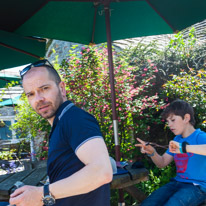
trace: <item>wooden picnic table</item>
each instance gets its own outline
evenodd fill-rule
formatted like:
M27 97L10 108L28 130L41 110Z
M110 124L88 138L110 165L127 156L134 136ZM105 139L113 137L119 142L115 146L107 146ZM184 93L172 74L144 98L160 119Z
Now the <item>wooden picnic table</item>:
M129 194L140 202L141 202L147 197L142 191L138 189L135 185L143 181L149 180L148 179L148 175L149 173L147 169L145 168L137 168L133 169L131 164L130 164L124 168L129 172L127 173L118 175L114 175L111 184L111 189L122 189L129 193Z
M23 182L26 185L30 185L37 186L41 185L41 181L45 181L45 180L47 176L46 166L38 168L25 170L22 172L15 173L3 175L0 175L0 201L8 201L9 197L9 192L16 182L19 181ZM143 168L132 169L130 164L126 167L126 171L127 169L128 173L118 175L114 175L111 184L111 189L123 189L133 196L135 198L141 202L146 196L145 195L142 191L139 190L134 186L141 181L144 181L148 179L148 173L147 169Z
M42 180L45 180L46 176L47 176L46 167L41 167L43 168L38 168L29 170L25 170L21 172L8 174L0 176L0 201L8 201L9 199L10 191L16 182L19 181L23 182L25 185L29 185L36 186L40 185Z

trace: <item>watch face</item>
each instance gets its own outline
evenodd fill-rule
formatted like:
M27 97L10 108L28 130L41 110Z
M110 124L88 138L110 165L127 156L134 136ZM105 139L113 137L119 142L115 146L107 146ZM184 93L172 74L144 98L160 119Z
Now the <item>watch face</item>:
M55 200L52 196L48 195L46 195L43 199L44 206L45 204L46 206L49 205L54 205L55 204Z

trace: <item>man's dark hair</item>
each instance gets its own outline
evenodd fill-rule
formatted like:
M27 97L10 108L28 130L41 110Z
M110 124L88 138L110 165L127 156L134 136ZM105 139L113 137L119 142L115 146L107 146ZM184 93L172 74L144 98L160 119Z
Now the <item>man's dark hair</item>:
M49 76L52 80L54 80L57 85L61 82L61 79L57 71L52 67L47 65L44 65L40 67L45 67L48 72ZM24 77L25 76L22 76L22 82ZM35 68L34 66L33 68Z
M179 116L181 116L183 120L185 115L185 114L189 114L190 116L190 123L194 126L195 124L194 111L191 105L186 102L182 100L178 100L180 99L173 101L170 105L166 107L164 111L163 111L161 115L163 119L167 120L166 119L170 116L169 115L173 114Z
M57 71L53 68L49 66L45 65L46 66L42 66L46 68L49 74L50 78L51 78L55 81L57 85L61 82L61 79Z

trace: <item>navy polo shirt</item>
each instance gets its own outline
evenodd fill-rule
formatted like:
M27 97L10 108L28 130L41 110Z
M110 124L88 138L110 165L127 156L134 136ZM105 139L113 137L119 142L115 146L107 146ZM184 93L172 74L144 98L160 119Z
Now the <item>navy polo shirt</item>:
M83 110L75 106L72 102L66 101L61 105L57 111L56 116L54 120L52 130L50 135L47 167L50 183L52 183L67 177L78 171L85 166L77 157L76 152L81 145L90 140L94 138L102 138L102 136L98 123L94 117L90 114ZM70 197L61 199L57 199L55 206L110 206L110 190L109 183L100 187L95 190L85 194Z

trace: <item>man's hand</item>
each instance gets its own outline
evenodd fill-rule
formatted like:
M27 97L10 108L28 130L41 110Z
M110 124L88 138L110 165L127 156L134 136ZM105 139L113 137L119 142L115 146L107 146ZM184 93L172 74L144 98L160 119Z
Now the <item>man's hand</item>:
M141 153L152 154L157 150L153 149L155 148L150 145L145 144L148 142L145 142L142 140L138 138L136 139L142 144L137 144L134 146L141 147Z
M25 186L24 186L17 189L10 195L10 201L9 199L10 205L23 206L43 206L42 198L43 196L43 187Z
M174 141L170 141L169 144L169 151L172 153L182 153L180 151L179 142Z

